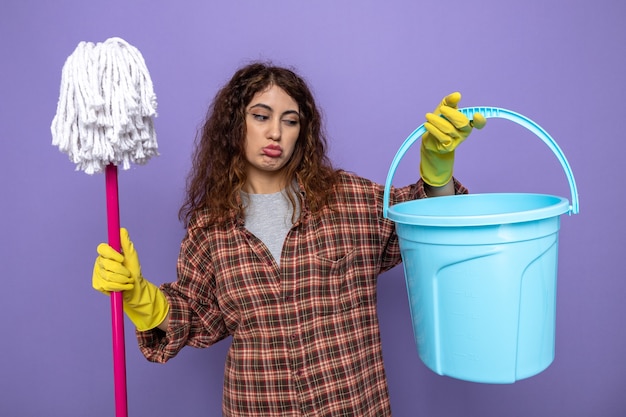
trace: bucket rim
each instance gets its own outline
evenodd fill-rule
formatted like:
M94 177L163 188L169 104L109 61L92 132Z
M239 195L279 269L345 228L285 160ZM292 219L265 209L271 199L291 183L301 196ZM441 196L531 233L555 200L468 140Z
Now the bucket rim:
M570 210L570 204L566 198L547 194L519 193L480 193L478 194L468 194L437 197L436 199L425 199L413 200L397 204L389 208L388 215L389 219L401 224L419 226L448 227L485 226L531 222L560 216ZM412 208L434 204L444 204L451 200L455 200L454 204L463 199L483 200L487 201L506 198L522 198L527 199L531 198L547 200L551 200L550 204L527 210L496 213L455 215L443 214L431 214L403 212L401 209L408 206Z

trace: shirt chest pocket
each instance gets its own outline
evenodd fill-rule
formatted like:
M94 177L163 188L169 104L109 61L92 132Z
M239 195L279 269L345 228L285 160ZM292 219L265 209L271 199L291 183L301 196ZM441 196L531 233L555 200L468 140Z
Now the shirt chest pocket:
M310 282L311 300L313 304L313 309L317 315L323 316L345 312L354 308L361 304L362 300L360 288L356 274L355 267L356 250L351 248L344 254L339 254L339 257L328 257L328 255L323 253L318 253L315 258L316 271L312 274Z

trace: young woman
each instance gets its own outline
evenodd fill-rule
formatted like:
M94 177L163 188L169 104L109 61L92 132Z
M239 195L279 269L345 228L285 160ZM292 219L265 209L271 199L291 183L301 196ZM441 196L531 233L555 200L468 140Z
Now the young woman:
M326 140L314 98L303 79L291 70L257 62L239 69L214 99L196 147L185 200L179 215L188 229L179 254L177 281L157 287L142 277L138 257L125 229L121 231L123 256L104 243L99 246L93 274L93 287L101 292L124 291L124 310L136 326L140 349L149 361L166 362L186 346L207 347L230 335L232 342L226 359L223 400L223 416L391 416L376 307L377 276L402 262L393 223L382 216L384 187L353 174L333 168L326 154ZM427 132L422 140L420 169L421 179L414 184L392 190L390 204L418 198L467 192L451 175L455 149L470 133L473 125L484 126L484 117L475 114L473 123L455 109L461 95L455 93L446 97L433 113L427 114Z

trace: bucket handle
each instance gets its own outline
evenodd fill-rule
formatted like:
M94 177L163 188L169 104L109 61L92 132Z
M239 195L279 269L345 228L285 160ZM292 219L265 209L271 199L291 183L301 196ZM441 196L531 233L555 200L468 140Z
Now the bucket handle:
M458 110L468 118L472 118L475 113L479 113L486 118L503 118L514 122L526 128L532 132L545 142L556 156L563 167L569 183L572 202L569 208L569 215L579 213L579 202L576 184L572 170L564 154L558 145L550 135L539 125L525 116L507 109L492 107L477 106L473 107L459 108ZM391 184L398 165L400 161L408 150L426 131L424 124L422 124L406 139L397 152L390 166L387 177L384 191L383 212L384 217L388 218L389 201Z

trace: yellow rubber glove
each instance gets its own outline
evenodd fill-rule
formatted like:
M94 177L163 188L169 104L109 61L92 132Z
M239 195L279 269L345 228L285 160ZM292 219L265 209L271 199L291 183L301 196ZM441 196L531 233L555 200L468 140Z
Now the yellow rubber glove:
M422 137L421 149L420 174L426 184L437 187L444 186L452 179L455 151L456 147L468 137L474 127L481 129L486 123L486 119L479 113L474 113L472 122L463 114L457 110L457 105L461 98L461 93L455 92L445 97L433 112L426 114L427 121L424 126L427 131Z
M124 311L139 330L143 331L155 328L166 318L169 310L169 305L163 293L153 284L142 277L140 265L137 253L126 229L122 228L120 233L123 256L107 244L103 243L98 246L97 251L99 255L96 259L93 272L92 283L93 288L108 295L112 292L122 291Z

